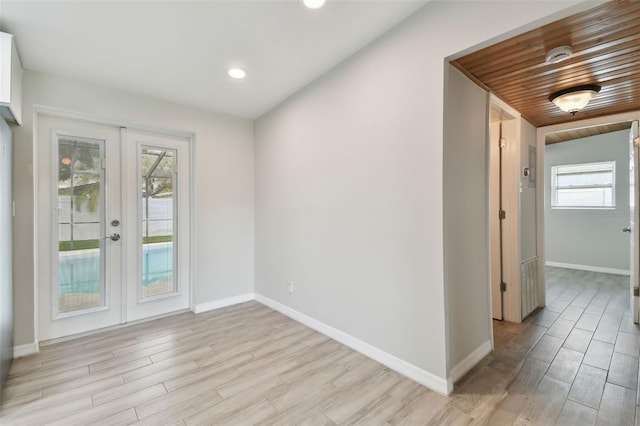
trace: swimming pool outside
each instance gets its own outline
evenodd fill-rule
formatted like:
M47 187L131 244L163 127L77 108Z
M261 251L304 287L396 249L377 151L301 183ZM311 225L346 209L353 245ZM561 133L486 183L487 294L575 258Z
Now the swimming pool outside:
M100 293L100 258L98 249L90 249L86 250L70 251L60 253L58 265L58 293L63 294L83 294ZM173 242L153 243L143 245L142 262L142 286L147 287L159 282L171 282L173 278Z

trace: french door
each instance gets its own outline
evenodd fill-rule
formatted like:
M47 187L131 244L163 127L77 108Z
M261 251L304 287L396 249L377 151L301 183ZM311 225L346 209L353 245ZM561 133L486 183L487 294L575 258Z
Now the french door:
M40 114L38 118L37 141L37 182L38 328L40 341L94 330L187 308L189 304L189 236L190 200L188 164L189 144L187 140L133 132L117 127Z
M189 144L186 139L174 138L129 131L123 131L126 142L124 147L125 186L135 190L124 191L126 210L124 216L127 222L123 228L124 242L129 249L124 261L124 267L127 283L126 308L128 321L151 317L189 307L190 296L189 291L189 221L190 213L189 168Z

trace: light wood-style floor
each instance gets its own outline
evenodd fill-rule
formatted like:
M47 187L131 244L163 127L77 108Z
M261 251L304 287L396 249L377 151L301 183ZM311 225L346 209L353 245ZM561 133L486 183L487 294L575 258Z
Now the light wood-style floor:
M1 425L124 425L129 424L162 425L222 424L233 425L270 424L274 425L397 424L571 425L604 424L633 425L636 420L640 329L632 323L628 306L628 277L549 268L548 272L547 307L521 324L494 322L496 349L459 382L450 398L439 395L330 339L254 301L198 315L188 313L42 347L40 354L15 360L5 389L0 421Z
M623 276L547 267L547 307L520 324L494 322L495 350L457 384L452 404L474 418L480 418L482 412L491 411L486 424L497 425L594 425L637 425L636 414L638 410L638 372L640 349L640 329L631 319L629 277Z

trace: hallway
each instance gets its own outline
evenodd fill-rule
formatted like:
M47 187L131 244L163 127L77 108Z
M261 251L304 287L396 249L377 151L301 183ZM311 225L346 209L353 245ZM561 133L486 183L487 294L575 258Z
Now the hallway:
M531 424L585 425L592 424L607 424L633 425L636 421L638 382L638 357L640 353L640 328L633 324L629 300L629 278L624 276L548 267L547 272L547 306L519 324L494 321L495 350L457 384L451 404L475 419L485 418L490 425Z

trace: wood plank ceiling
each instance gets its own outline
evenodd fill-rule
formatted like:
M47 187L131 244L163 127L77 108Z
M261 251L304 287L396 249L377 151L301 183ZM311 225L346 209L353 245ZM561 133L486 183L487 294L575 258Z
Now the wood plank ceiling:
M523 117L538 127L636 110L640 110L640 1L634 0L607 2L597 7L549 24L454 60L452 64L474 81L495 94L520 112ZM549 101L549 95L560 90L586 84L598 84L603 88L591 101L588 106L574 116L561 110ZM545 63L545 56L549 50L562 45L572 46L573 54L569 59L555 64Z
M626 122L622 122L596 126L575 129L551 133L547 133L545 139L546 145L551 144L593 136L603 134L630 129L632 123L628 121Z

